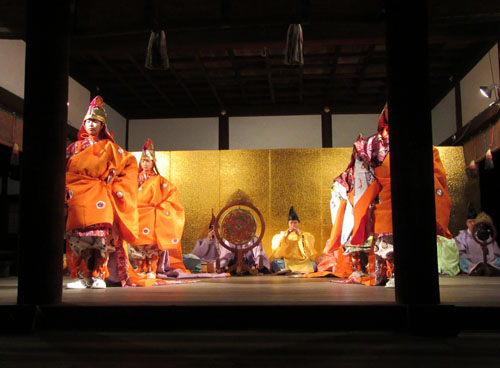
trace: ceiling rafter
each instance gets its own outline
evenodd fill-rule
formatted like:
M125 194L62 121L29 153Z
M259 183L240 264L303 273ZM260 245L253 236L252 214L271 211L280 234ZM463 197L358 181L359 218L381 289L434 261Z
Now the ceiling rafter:
M298 90L299 98L299 104L301 104L301 105L305 102L303 101L304 87L304 83L303 79L304 71L304 67L305 66L301 65L298 67L299 85L299 92Z
M266 48L264 48L264 54L267 76L268 83L271 100L273 104L276 104L275 90L274 89L272 78L272 71L271 64L269 58L269 50Z
M104 60L100 55L94 55L94 57L101 65L105 67L108 72L110 73L125 87L136 97L140 100L143 105L148 108L151 108L151 105L146 101L145 101L143 97L137 93L136 89L133 88L125 79L122 75L109 65L109 63Z
M359 95L359 93L361 89L361 85L364 80L367 67L373 55L375 47L374 45L370 45L367 51L363 61L361 65L361 67L359 71L359 77L356 88L356 95Z
M190 0L175 8L168 3L156 0L134 1L107 0L86 0L85 5L76 1L69 59L70 76L94 94L98 85L107 101L126 117L155 116L159 118L211 114L219 116L221 101L232 114L260 114L291 111L306 114L316 111L310 106L327 106L346 113L365 111L379 112L386 97L386 79L385 26L381 1L368 2L361 8L339 3L334 8L327 1L291 0L283 7L284 2L236 2L232 0ZM429 8L429 79L431 103L435 106L499 39L500 5L492 1L471 6L468 0L434 0ZM148 43L151 30L165 29L170 63L176 68L166 72L145 70L140 59ZM0 4L1 37L17 38L25 34L25 2L8 1ZM305 64L301 67L284 65L282 61L286 42L286 28L289 23L303 23ZM99 55L110 68L119 73L120 79L92 56ZM102 22L94 16L97 10L108 21ZM127 55L132 55L138 64L133 66ZM194 58L197 52L203 67ZM153 106L148 109L143 102ZM130 85L126 89L123 80Z
M434 108L454 87L456 81L459 81L466 76L466 75L482 58L494 45L496 43L489 41L491 42L485 42L475 45L471 45L467 48L467 52L468 58L463 59L458 63L452 66L451 71L448 76L448 85L439 92L442 92L435 95L431 102L431 107Z
M243 83L239 66L235 56L234 51L231 47L227 51L228 55L229 55L233 71L240 90L241 96L243 102L248 103L248 101L245 89Z
M256 116L289 115L316 115L320 114L324 106L321 104L310 104L298 105L295 101L292 105L286 106L278 104L274 105L269 104L262 105L260 109L256 109L254 105L235 105L230 107L230 116ZM177 107L169 109L169 118L196 117L212 117L220 115L220 111L216 108L202 107L199 111L188 107ZM352 103L351 106L347 103L335 108L335 112L341 114L379 114L381 108L380 103L360 105ZM130 119L158 119L165 118L162 109L157 108L145 112L141 109L137 110L131 110L128 117Z
M332 57L331 65L331 69L330 74L328 80L328 84L326 90L324 101L325 106L330 106L328 105L332 102L331 98L333 90L335 86L335 81L338 62L340 55L342 47L343 46L337 45L334 50L333 59Z
M170 98L166 95L164 91L160 88L146 72L144 68L134 59L132 55L128 54L127 56L129 60L136 68L139 72L151 85L158 93L169 106L173 107L174 105Z
M169 69L171 73L174 77L178 83L183 89L197 109L199 110L200 106L196 100L193 96L186 84L184 83L176 71L176 70L172 62L171 61Z
M209 86L217 101L220 109L225 109L224 104L224 103L221 99L214 84L209 77L207 71L203 62L200 57L199 52L197 52L195 56L195 59L199 66L207 83Z
M220 6L221 20L223 25L227 26L230 24L231 20L230 14L231 12L231 1L233 0L220 0Z

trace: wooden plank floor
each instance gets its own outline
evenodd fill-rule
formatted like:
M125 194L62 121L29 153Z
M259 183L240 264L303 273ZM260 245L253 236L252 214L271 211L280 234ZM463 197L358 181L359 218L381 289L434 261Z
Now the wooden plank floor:
M120 288L72 290L64 289L62 303L54 305L16 305L17 289L17 278L0 279L0 316L4 322L0 330L24 332L28 331L85 330L96 326L109 331L123 330L136 331L184 331L202 328L217 330L226 328L269 330L300 329L304 331L412 331L417 334L440 334L453 335L459 331L488 330L500 330L500 278L470 277L440 277L441 304L408 306L396 302L394 288L374 287L339 283L336 278L306 279L277 276L248 276L222 279L203 279L198 282L143 288ZM275 322L295 320L305 322L300 324ZM144 316L155 323L145 325ZM64 283L72 280L65 278Z
M194 283L169 285L145 288L123 288L117 287L100 290L74 290L64 289L62 303L66 305L95 306L164 306L231 305L249 306L256 305L288 305L292 306L309 305L354 305L375 304L390 305L395 303L394 288L370 287L338 283L339 279L330 278L312 279L289 278L281 276L243 276L224 279L203 279ZM457 277L440 277L440 285L441 303L462 306L500 307L500 278L456 276ZM0 278L0 305L15 305L17 296L17 278ZM65 277L64 284L72 280Z
M242 367L281 367L388 368L396 367L415 368L442 368L499 367L500 333L464 333L455 338L436 339L383 332L322 332L297 332L293 333L250 331L227 331L149 332L136 333L124 332L49 331L26 334L0 335L0 364L1 368L71 367L75 368L90 367L177 367L215 367L219 368Z

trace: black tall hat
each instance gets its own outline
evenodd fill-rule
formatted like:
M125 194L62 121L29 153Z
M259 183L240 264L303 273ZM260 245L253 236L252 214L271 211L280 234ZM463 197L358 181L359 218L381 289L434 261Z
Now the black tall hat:
M290 221L295 220L300 222L299 218L296 212L295 211L293 206L291 206L289 210L288 220Z
M472 203L469 202L468 206L467 215L467 219L475 219L477 216L478 215L477 212L472 204Z

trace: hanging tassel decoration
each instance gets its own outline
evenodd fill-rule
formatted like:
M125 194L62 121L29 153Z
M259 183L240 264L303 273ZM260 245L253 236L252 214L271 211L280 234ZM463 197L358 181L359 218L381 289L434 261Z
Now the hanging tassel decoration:
M145 65L145 69L156 70L167 70L169 67L169 61L167 51L166 41L166 37L165 33L162 29L161 31L152 31L149 40L146 58Z
M16 116L14 113L14 119L12 133L13 141L12 139L13 144L9 165L9 177L14 180L19 180L20 178L20 166L19 151L19 147L16 141L16 133L17 123Z
M476 164L475 160L471 160L471 161L469 165L466 170L467 176L470 178L476 178L478 175L479 174L477 165Z
M288 29L286 41L285 58L284 62L288 65L304 65L303 52L303 38L302 29L300 24L290 24Z
M485 170L489 170L494 169L493 157L492 156L491 149L489 148L486 153L485 158L485 162L484 166Z
M10 162L10 165L13 166L18 166L19 164L19 147L17 143L14 143L13 146Z
M494 169L494 164L492 155L491 148L492 147L494 142L493 143L494 135L494 130L492 126L491 130L491 134L490 143L487 151L486 152L485 158L485 162L484 166L485 170L490 170Z
M475 178L479 176L479 171L475 161L476 155L476 147L474 143L473 145L474 153L473 158L466 169L466 175L470 178Z

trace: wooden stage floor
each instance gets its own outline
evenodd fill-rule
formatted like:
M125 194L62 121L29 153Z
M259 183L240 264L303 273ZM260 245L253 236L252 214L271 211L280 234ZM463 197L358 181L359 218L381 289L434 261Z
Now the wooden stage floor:
M115 287L99 290L75 290L63 289L62 305L98 306L209 306L228 306L287 305L291 306L310 305L351 305L378 304L389 305L395 303L395 288L367 287L362 285L342 284L341 279L333 278L304 279L281 276L234 276L222 279L199 279L195 283L175 284L143 288L125 288ZM462 276L448 277L443 276L439 277L441 303L459 306L500 307L500 277L474 277ZM17 296L17 277L0 278L0 305L15 305ZM65 277L64 284L73 280Z
M410 331L427 334L440 333L455 334L459 331L500 331L500 278L458 276L454 277L439 277L441 304L409 306L395 302L395 288L375 287L339 283L342 279L332 278L306 279L281 276L243 276L220 279L200 279L196 282L143 288L127 288L115 287L99 290L90 289L76 290L63 289L62 303L54 305L16 305L17 291L17 278L0 278L0 316L4 322L3 328L8 331L57 330L84 330L98 326L105 330L141 331L145 329L159 331L182 331L199 329L218 330L225 328L268 330L337 331ZM156 323L144 324L144 316ZM303 321L304 323L285 323L281 321ZM64 284L72 280L65 277Z

